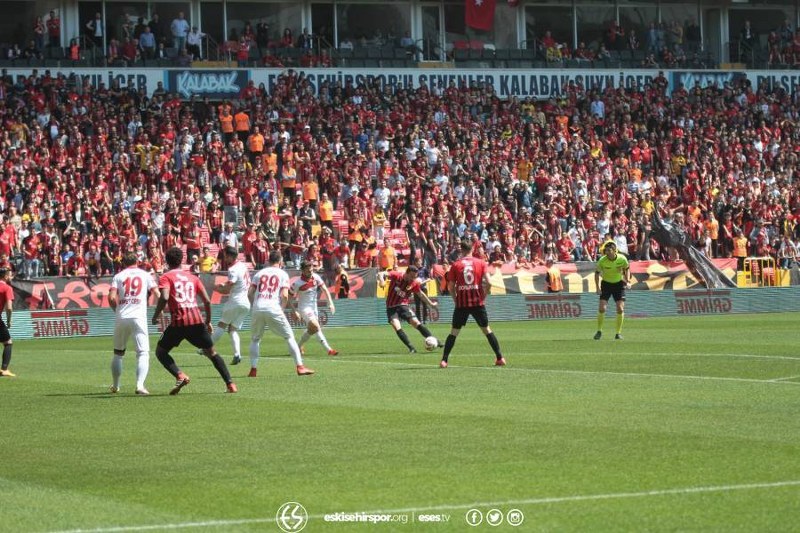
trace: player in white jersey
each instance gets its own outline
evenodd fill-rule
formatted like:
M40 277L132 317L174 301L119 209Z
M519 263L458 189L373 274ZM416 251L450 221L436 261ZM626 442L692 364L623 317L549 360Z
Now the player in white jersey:
M248 299L248 290L250 286L250 274L247 264L237 261L238 255L237 248L229 246L224 251L226 262L228 266L227 281L223 284L216 286L216 290L223 294L228 294L228 298L222 309L222 314L216 327L211 336L216 346L218 341L226 331L230 334L233 347L233 356L232 365L238 365L241 359L239 330L241 330L244 320L250 311L250 303Z
M147 323L147 311L148 297L152 292L157 300L160 296L160 292L151 274L137 267L137 257L135 253L127 253L123 259L124 269L113 277L108 296L109 305L115 311L116 315L113 343L113 355L111 366L113 383L110 390L113 394L119 392L123 364L122 361L129 338L133 338L137 354L136 394L143 395L149 394L144 384L149 370L149 339Z
M301 264L301 276L293 282L290 291L292 305L296 319L301 320L306 324L307 328L298 344L303 354L304 352L303 345L315 334L320 342L327 351L328 355L333 356L338 355L339 352L331 347L322 331L318 316L317 302L320 290L323 293L328 303L331 314L335 314L335 306L328 289L321 277L312 271L312 264L304 260Z
M269 256L269 266L261 270L254 275L248 294L249 300L252 305L250 357L251 365L249 377L257 377L257 366L260 355L260 340L265 328L269 327L272 332L286 340L291 354L295 361L297 374L302 376L314 374L314 370L304 367L300 349L295 340L291 326L283 311L288 303L289 276L282 268L282 255L280 251L272 251Z

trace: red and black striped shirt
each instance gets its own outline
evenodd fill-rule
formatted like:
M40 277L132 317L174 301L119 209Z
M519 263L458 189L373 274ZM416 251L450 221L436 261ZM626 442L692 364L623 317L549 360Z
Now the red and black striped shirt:
M409 282L405 278L403 273L395 271L388 272L389 286L386 297L386 304L387 308L403 305L408 305L411 294L421 291L421 284L417 278Z
M194 274L176 269L167 272L160 277L158 287L162 291L169 289L168 308L171 314L171 326L186 326L204 323L204 319L197 304L197 294L203 289L200 281Z
M454 287L452 293L455 300L455 306L458 308L471 307L476 307L484 305L485 296L482 281L486 271L486 263L481 259L469 256L457 260L451 267L447 274L448 282L454 282Z
M14 293L12 287L4 281L0 281L0 312L4 311L8 302L14 300Z

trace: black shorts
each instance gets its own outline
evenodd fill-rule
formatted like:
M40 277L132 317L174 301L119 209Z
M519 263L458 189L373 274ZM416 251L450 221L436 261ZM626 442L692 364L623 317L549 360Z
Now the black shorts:
M454 309L451 326L456 329L461 329L467 322L470 316L472 316L479 327L488 327L489 323L488 315L485 306L477 306L473 307L458 307Z
M415 312L411 310L408 305L398 305L400 306L387 307L386 312L388 321L390 322L395 319L404 320L408 322L416 318Z
M621 281L616 283L610 283L605 281L601 281L601 289L600 300L608 301L612 296L615 302L620 301L625 301L625 282Z
M179 346L183 340L186 340L195 347L203 349L211 348L213 345L213 341L205 323L187 326L175 326L171 325L167 326L158 342L158 346L167 351Z
M11 340L10 332L9 332L8 328L3 320L0 320L0 343L5 343Z

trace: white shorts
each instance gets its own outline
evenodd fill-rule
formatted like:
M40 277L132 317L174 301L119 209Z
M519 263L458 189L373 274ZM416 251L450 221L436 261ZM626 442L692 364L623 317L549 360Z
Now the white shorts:
M293 332L289 322L282 310L254 310L252 314L251 323L251 339L255 341L259 341L264 331L267 327L274 333L282 338L286 339L293 338Z
M299 313L302 321L306 324L313 320L319 323L318 313L316 307L303 307L298 309Z
M224 305L221 316L219 321L226 324L230 325L237 330L241 330L244 321L250 310L250 308L234 302L229 302Z
M150 348L149 337L146 319L136 318L129 318L125 319L117 319L114 330L113 345L115 351L125 351L129 340L133 338L137 353L149 353Z

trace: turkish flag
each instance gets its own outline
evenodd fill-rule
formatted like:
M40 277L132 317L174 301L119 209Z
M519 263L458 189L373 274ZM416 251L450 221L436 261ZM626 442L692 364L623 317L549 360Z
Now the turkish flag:
M493 23L496 0L466 0L465 21L466 25L473 28L485 31L490 31L493 27Z

